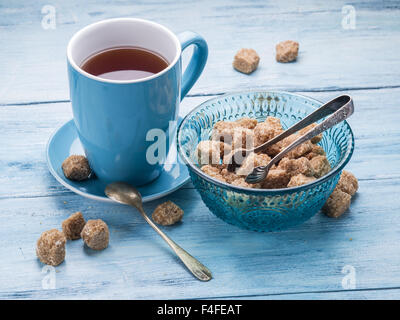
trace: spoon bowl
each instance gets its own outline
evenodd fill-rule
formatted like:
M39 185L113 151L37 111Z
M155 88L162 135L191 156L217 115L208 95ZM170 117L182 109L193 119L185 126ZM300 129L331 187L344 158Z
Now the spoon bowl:
M108 185L105 190L105 194L111 199L119 203L133 206L137 208L142 206L142 198L140 192L135 188L129 184L121 182L116 182Z

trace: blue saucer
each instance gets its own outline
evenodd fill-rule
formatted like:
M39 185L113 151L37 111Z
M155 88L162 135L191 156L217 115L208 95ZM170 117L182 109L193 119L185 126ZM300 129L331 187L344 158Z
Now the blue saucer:
M48 166L51 173L63 186L78 194L91 199L109 202L113 201L105 196L104 191L106 183L99 178L95 177L85 181L79 182L68 180L64 175L61 166L63 161L69 156L75 154L79 154L84 155L84 151L79 139L74 122L70 120L56 131L49 139L46 152ZM189 174L179 155L177 163L164 165L164 169L159 177L151 183L137 188L142 196L143 202L151 201L169 194L178 189L189 180Z

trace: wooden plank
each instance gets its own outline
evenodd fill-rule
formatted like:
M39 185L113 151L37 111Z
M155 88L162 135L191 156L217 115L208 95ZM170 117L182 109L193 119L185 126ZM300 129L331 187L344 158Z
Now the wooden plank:
M59 299L80 298L189 298L249 296L303 292L342 290L343 268L349 264L356 269L356 289L400 287L400 249L396 241L398 230L392 226L399 225L399 203L393 200L393 194L400 193L400 179L386 180L360 181L360 192L353 202L350 212L337 220L318 214L306 223L290 230L272 233L260 233L238 229L214 217L201 201L195 190L191 189L180 190L168 197L186 210L184 220L180 225L163 228L171 237L199 259L213 271L215 279L205 284L194 279L174 257L166 246L144 222L140 216L128 207L91 201L71 194L55 197L15 198L1 200L0 230L2 237L0 256L4 257L0 274L0 298L54 298ZM42 289L42 266L35 257L35 242L42 231L53 228L60 228L60 223L71 213L80 209L87 218L100 218L106 221L111 231L110 247L102 252L94 252L83 247L81 240L67 243L67 261L56 268L56 290L46 290ZM145 205L146 212L150 213L163 199Z
M330 292L316 292L304 293L286 294L268 295L256 296L234 297L223 298L228 300L235 299L270 300L398 300L400 297L400 288L387 288L389 289L355 290L349 290Z
M22 106L4 106L0 108L0 125L4 137L0 151L0 198L9 197L22 197L55 195L67 192L49 173L45 161L45 149L46 143L53 131L72 117L69 103L59 103L55 104L38 104ZM386 89L348 92L354 97L356 108L355 114L350 121L356 137L356 150L348 167L361 179L394 178L400 178L400 130L398 124L400 120L400 115L397 110L397 102L400 98L400 89L390 90ZM200 103L211 97L191 97L183 100L181 111L182 116ZM304 93L310 97L326 101L339 93Z
M352 88L400 87L398 75L400 71L398 48L400 44L400 33L399 7L393 2L377 0L365 2L361 0L351 2L356 10L356 29L346 30L342 28L342 7L348 3L343 0L326 2L290 0L283 7L279 2L226 0L218 1L190 1L182 2L170 1L146 2L91 0L82 5L80 1L67 1L55 0L50 3L56 8L56 29L43 29L41 8L49 2L26 0L22 2L12 2L0 8L0 44L2 48L0 55L0 104L21 103L36 101L63 101L69 99L66 70L65 51L67 43L72 34L87 24L107 18L120 17L138 17L153 20L165 25L177 33L189 29L196 31L207 39L210 50L209 59L205 72L190 93L196 95L213 94L249 88L270 88L296 91L309 90L316 91ZM249 77L234 71L231 65L235 52L242 47L253 47L260 53L261 61L259 69ZM300 55L297 63L279 64L274 60L274 47L277 42L290 38L300 41Z

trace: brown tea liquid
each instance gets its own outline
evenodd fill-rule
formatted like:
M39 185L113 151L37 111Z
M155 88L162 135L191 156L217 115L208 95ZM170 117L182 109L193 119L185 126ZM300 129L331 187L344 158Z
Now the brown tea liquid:
M148 77L161 71L168 67L168 62L161 56L149 50L147 50L142 48L126 46L128 47L119 47L107 49L97 53L89 57L82 63L81 68L85 71L91 74L105 79L116 80L134 80Z

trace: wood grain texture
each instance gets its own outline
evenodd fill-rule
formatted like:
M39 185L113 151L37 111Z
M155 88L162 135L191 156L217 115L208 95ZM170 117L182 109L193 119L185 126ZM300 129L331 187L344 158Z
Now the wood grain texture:
M41 1L25 0L0 5L0 146L0 299L133 299L183 299L187 298L266 299L398 299L400 295L399 201L397 195L400 191L400 114L397 109L400 98L399 57L400 33L399 6L395 1L353 1L357 16L356 30L344 30L341 26L343 1L324 2L291 0L286 2L222 0L218 1L93 1ZM360 189L349 211L340 219L331 219L319 214L301 226L281 232L259 233L239 229L218 219L207 209L190 182L169 196L144 205L149 215L159 203L168 199L180 205L185 211L183 223L162 229L213 271L214 279L207 283L198 282L188 273L167 247L133 210L124 206L100 203L80 197L61 186L48 172L45 161L45 145L52 132L72 117L69 101L65 61L65 47L72 34L87 24L107 18L121 16L140 17L157 21L178 32L190 29L202 34L209 43L210 51L209 61L204 73L181 106L181 116L203 101L225 92L258 89L282 89L301 93L325 101L345 91L354 97L356 112L349 121L356 136L356 149L348 168L360 179ZM42 282L46 275L35 255L35 243L41 232L53 228L59 228L62 221L78 209L82 211L86 219L101 218L108 223L111 233L110 247L101 253L84 248L81 241L68 242L66 261L56 268L56 290L43 289ZM235 51L242 47L252 47L260 53L262 63L254 74L247 76L232 70L231 63ZM289 38L300 40L300 55L297 63L281 64L274 61L274 43ZM57 13L57 29L45 31L41 26L41 8L47 4L55 6ZM356 288L348 291L342 287L343 269L348 264L356 269Z
M400 87L399 75L398 50L400 43L400 33L399 7L388 1L352 1L357 13L356 30L346 30L342 28L342 8L347 2L343 0L326 2L290 0L283 3L271 1L227 0L187 1L183 2L169 1L122 1L90 0L86 2L54 0L50 2L26 0L2 5L0 12L0 69L2 73L0 80L0 104L21 103L36 101L61 101L69 99L66 70L66 46L70 37L83 26L102 19L118 17L136 17L150 19L165 25L177 33L190 29L199 33L208 41L210 53L207 66L202 76L190 93L197 95L222 93L245 88L269 88L296 91L310 90L314 91L337 90L352 88ZM249 76L236 72L231 65L234 54L242 47L252 47L260 53L261 61L258 70ZM288 39L297 39L300 43L300 53L297 63L282 64L276 62L274 57L275 43ZM46 4L54 5L57 13L56 29L43 29L41 9Z

